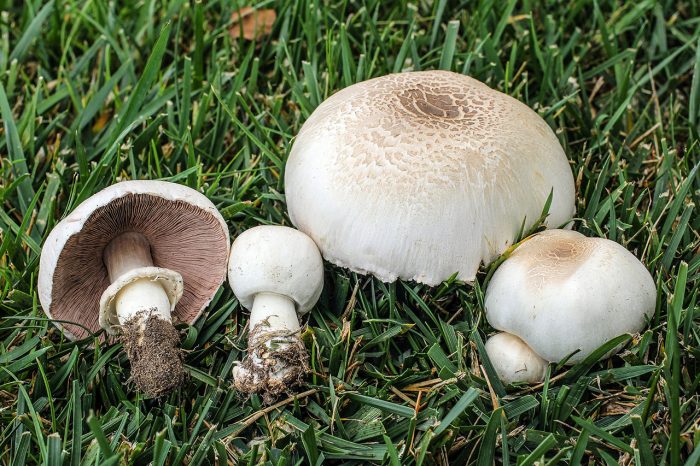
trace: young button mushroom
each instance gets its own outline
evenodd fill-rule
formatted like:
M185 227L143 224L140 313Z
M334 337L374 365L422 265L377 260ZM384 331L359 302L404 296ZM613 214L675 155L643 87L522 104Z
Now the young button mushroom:
M104 327L108 334L119 334L131 365L131 377L138 389L149 396L162 396L178 386L184 378L182 357L179 348L179 335L173 324L180 322L192 323L199 316L225 279L229 244L228 229L217 209L205 196L188 187L161 181L125 181L108 187L83 202L69 215L56 225L47 238L41 253L38 291L43 310L70 339L84 338Z
M535 383L542 381L544 377L548 363L531 349L525 342L513 334L503 332L490 337L485 345L488 356L500 379L507 384L518 382Z
M318 300L323 286L323 264L321 256L314 242L306 235L294 229L280 226L257 226L246 231L236 238L231 248L229 263L229 283L242 306L251 311L249 323L248 354L245 360L233 368L234 386L244 393L261 393L267 401L297 385L308 370L307 354L303 343L299 336L300 326L298 317L308 312Z
M311 237L329 262L362 273L371 273L386 282L399 278L435 285L457 273L458 280L473 281L481 262L490 262L510 246L523 225L530 226L539 218L549 195L553 193L547 224L555 228L569 221L574 213L574 180L567 158L557 138L545 121L524 104L469 77L446 71L430 71L393 74L352 85L327 99L309 117L296 138L285 168L285 187L289 216L296 227Z
M487 352L497 371L507 381L535 382L534 373L540 370L532 362L538 357L546 361L558 362L575 352L566 364L578 363L607 341L622 334L639 332L655 311L656 290L653 278L641 262L621 245L606 239L586 237L577 232L565 230L547 230L536 235L520 244L495 272L487 288L485 299L486 316L491 326L521 339L531 349L514 351L501 348L507 337L498 334L487 341ZM528 366L528 371L517 372L510 368Z

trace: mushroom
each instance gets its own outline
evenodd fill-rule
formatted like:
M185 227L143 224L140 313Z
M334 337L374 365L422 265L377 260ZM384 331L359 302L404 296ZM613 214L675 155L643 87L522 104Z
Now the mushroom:
M548 230L531 237L518 246L496 271L487 287L485 299L486 316L492 327L520 338L529 351L521 347L516 350L511 336L496 335L487 341L487 352L499 375L506 381L534 381L534 374L540 372L538 358L551 362L559 362L571 355L565 362L570 365L580 362L606 342L622 334L639 332L655 311L656 289L653 278L641 262L631 253L616 242L600 238L589 238L577 232L566 230ZM526 371L511 370L519 367L527 367ZM505 341L510 348L501 347Z
M549 195L553 193L547 224L555 228L569 222L574 212L574 179L560 142L545 121L524 104L469 77L446 71L430 71L393 74L352 85L325 100L305 122L292 148L285 170L285 189L289 215L294 225L312 238L328 261L360 273L371 273L387 283L399 278L435 285L457 273L458 280L473 281L481 262L489 262L511 246L522 226L531 227L541 215Z
M231 248L228 270L229 283L242 306L250 311L248 343L248 354L244 361L234 367L233 373L235 388L246 393L262 393L266 401L270 401L276 396L299 384L308 369L306 349L300 337L299 317L309 312L317 301L323 288L323 262L317 247L309 237L295 229L281 226L259 226L247 230L236 238Z
M45 241L41 254L38 287L39 297L44 311L70 340L84 338L103 328L110 334L118 334L131 365L131 377L138 389L150 396L162 396L178 386L184 378L182 357L179 348L179 334L173 324L194 322L208 304L225 278L229 245L228 228L214 205L203 195L189 187L161 181L125 181L108 187L89 198L55 226Z
M516 382L536 383L542 381L547 368L548 362L535 353L525 342L513 334L502 332L489 338L485 345L488 356L499 377L504 383L509 384Z

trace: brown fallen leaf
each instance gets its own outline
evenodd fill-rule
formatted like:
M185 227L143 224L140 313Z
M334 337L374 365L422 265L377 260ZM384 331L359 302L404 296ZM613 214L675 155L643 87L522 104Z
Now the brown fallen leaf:
M241 9L233 13L231 18L232 22L229 32L232 38L236 39L242 36L245 40L258 40L270 33L276 18L276 12L271 9L260 9L256 10L248 6Z
M95 122L92 127L92 132L97 133L102 130L111 119L111 110L106 110L101 113L98 118Z

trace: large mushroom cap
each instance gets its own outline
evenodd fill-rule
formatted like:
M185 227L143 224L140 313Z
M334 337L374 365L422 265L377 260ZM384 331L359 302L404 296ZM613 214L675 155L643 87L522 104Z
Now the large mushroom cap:
M551 128L533 111L520 102L469 77L445 71L430 71L389 75L350 86L324 101L305 122L294 144L286 166L285 180L288 209L293 223L315 241L326 260L362 273L370 272L386 282L401 278L434 285L457 273L460 280L472 281L481 262L492 260L512 244L525 218L527 227L538 219L552 189L554 194L547 223L555 228L569 221L574 211L574 181L566 156Z
M111 186L99 192L82 203L69 215L56 225L47 238L42 250L38 283L39 298L44 310L49 317L55 320L69 338L82 338L100 329L99 318L101 296L111 283L103 259L103 250L111 240L122 233L132 231L140 233L149 240L154 266L179 272L184 282L184 292L173 312L174 323L181 322L191 323L200 315L224 280L229 247L228 227L214 205L204 195L186 186L160 181L125 181Z
M293 228L271 225L262 225L247 230L237 237L232 245L228 268L229 283L243 307L251 310L256 293L275 293L289 298L294 301L297 313L301 315L309 312L320 296L323 286L323 261L317 247L307 235Z
M487 288L485 300L486 315L489 322L494 328L514 334L526 342L533 350L547 361L558 362L575 351L581 350L568 360L569 364L577 363L607 341L622 334L639 332L655 310L656 290L653 279L642 263L631 253L615 242L600 238L588 238L576 232L564 230L549 230L538 234L522 243L495 272Z

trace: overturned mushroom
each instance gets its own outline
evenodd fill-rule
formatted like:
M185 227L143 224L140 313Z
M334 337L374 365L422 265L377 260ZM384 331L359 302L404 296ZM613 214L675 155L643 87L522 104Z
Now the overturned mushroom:
M307 353L299 334L300 326L298 317L308 312L319 298L323 285L323 263L317 247L309 237L295 229L279 226L259 226L250 229L238 236L232 245L229 263L229 283L242 306L251 311L249 323L248 354L245 360L234 368L234 384L238 390L248 393L262 393L267 401L299 384L308 370Z
M42 251L38 284L39 297L44 311L70 339L85 338L102 327L110 334L119 334L131 364L131 376L137 388L150 396L161 396L178 386L184 377L182 358L179 348L179 335L173 325L179 322L191 323L200 315L225 278L229 243L227 226L214 205L203 195L188 187L162 181L125 181L108 187L83 202L68 216L56 225L46 240Z
M487 288L485 299L486 318L494 328L518 337L527 348L522 347L517 351L504 350L502 343L508 339L500 333L487 341L487 352L499 375L507 382L521 381L531 382L543 379L539 359L552 362L559 362L573 353L566 364L574 364L581 361L606 342L622 334L639 332L655 311L656 289L651 275L640 261L622 246L610 240L598 238L588 238L577 232L565 230L549 230L538 234L520 244L495 272Z
M574 211L574 179L563 149L547 123L524 104L469 77L445 71L424 71L389 75L352 85L325 100L305 122L292 148L285 170L285 188L289 215L295 226L312 238L328 261L361 273L371 273L386 282L400 278L435 285L457 272L458 279L472 282L481 262L489 262L510 247L526 219L525 228L531 226L540 216L549 194L553 193L547 224L555 228L569 221Z

